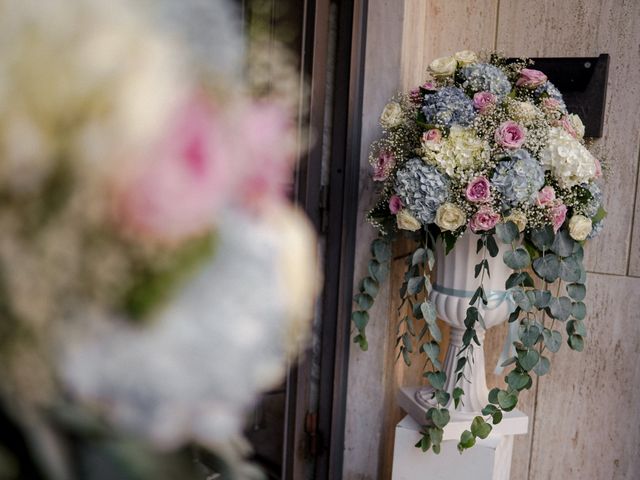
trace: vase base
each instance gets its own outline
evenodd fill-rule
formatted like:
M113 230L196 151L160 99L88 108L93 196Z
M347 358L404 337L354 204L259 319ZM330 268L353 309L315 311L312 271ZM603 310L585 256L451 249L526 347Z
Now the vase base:
M423 399L429 396L428 390L423 387L404 387L399 390L397 399L400 407L415 420L418 424L423 425L426 423L426 413L428 409L434 406L429 401L424 406L417 398ZM524 413L518 410L514 410L510 412L505 412L502 421L493 427L492 434L503 435L513 435L526 434L528 431L528 416ZM478 415L483 415L479 412L465 412L450 410L450 421L444 429L443 440L449 440L458 439L464 430L468 430L472 419Z

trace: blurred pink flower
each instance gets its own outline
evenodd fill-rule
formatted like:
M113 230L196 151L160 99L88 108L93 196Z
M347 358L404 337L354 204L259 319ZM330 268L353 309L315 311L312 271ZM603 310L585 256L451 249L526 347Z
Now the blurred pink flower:
M237 124L229 132L236 148L231 159L241 170L237 189L234 193L241 205L253 209L258 208L266 202L284 200L293 182L293 168L295 157L295 126L292 121L292 117L284 107L273 103L260 102L246 105L240 114Z
M570 121L568 116L564 115L558 122L560 127L562 128L573 137L575 138L579 138L579 136L574 126L571 121Z
M602 167L600 161L597 159L599 158L594 157L595 169L595 178L599 178L602 177Z
M423 133L422 138L422 142L426 144L431 143L439 143L442 139L442 134L441 130L434 128L435 129L430 129Z
M125 229L149 236L159 241L177 241L203 232L212 227L216 214L227 198L230 181L229 152L220 117L204 96L195 95L180 107L155 143L141 153L137 163L122 173L116 184L116 212Z

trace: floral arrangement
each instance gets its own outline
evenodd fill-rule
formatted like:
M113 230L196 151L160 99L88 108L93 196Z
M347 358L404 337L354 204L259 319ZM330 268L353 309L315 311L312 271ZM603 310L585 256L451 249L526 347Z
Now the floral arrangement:
M238 450L231 448L243 429L244 416L259 392L277 385L306 333L316 291L314 233L304 217L287 198L296 154L296 121L289 94L284 95L258 74L245 77L245 47L231 6L225 2L163 0L134 6L120 1L81 0L76 2L19 0L0 6L0 353L0 417L21 428L42 478L203 478L191 458L168 465L186 446L195 445L216 454L218 470L229 478L247 478L246 467L235 462ZM0 475L4 478L41 478L28 473L15 438L0 437ZM269 67L284 79L296 78L285 63ZM252 59L251 68L260 67L260 59Z
M504 413L516 407L519 392L532 386L532 374L543 375L550 369L550 359L543 354L559 350L563 333L553 328L564 321L568 346L581 352L586 334L584 300L586 275L583 265L583 243L601 232L605 215L599 181L603 175L600 162L586 149L583 123L577 115L569 113L559 90L528 59L508 59L495 54L482 58L472 51L461 51L450 57L436 59L427 67L431 78L421 86L387 104L380 118L384 136L372 145L371 161L374 181L379 185L379 200L367 217L380 233L372 246L373 257L355 300L358 308L351 315L358 333L353 340L367 350L366 330L368 311L389 268L390 245L401 233L419 243L415 253L407 258L407 270L400 294L414 314L406 316L398 327L398 345L405 362L410 363L410 353L418 350L426 355L430 370L425 373L434 389L438 407L429 409L420 448L439 452L442 432L450 417L447 405L464 401L462 388L442 391L446 378L438 358L441 335L429 297L436 241L443 241L447 253L455 247L456 240L470 231L478 236L477 251L495 258L499 250L496 239L510 247L502 260L514 271L505 283L516 305L508 320L519 324L519 336L514 342L515 354L504 363L514 367L506 376L507 389L492 389L487 406L462 435L458 446L461 451L472 446L478 438L485 438ZM467 355L478 342L475 328L484 327L479 305L488 303L481 279L490 274L486 258L474 268L479 285L470 301L465 322L464 345L456 371L459 382ZM416 322L425 322L422 331L415 326Z

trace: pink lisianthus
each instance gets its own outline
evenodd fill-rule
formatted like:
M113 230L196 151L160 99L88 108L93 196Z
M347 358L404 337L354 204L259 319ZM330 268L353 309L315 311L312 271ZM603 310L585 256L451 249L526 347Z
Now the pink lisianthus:
M505 148L512 149L520 148L525 141L526 136L526 132L524 128L514 121L508 120L499 125L495 132L494 136L496 143Z
M239 117L234 123L234 128L230 132L234 139L235 149L233 161L238 163L240 173L235 193L240 204L254 210L272 201L279 201L285 198L291 183L292 170L295 158L295 125L291 122L292 117L286 109L280 105L266 102L248 103L237 113Z
M594 156L595 170L595 178L599 178L602 177L602 167L600 161L595 157Z
M549 111L551 112L559 110L561 105L560 101L554 98L548 97L547 97L542 100L542 107L545 111Z
M126 231L137 233L159 242L175 242L205 232L212 227L217 213L226 199L230 182L229 157L229 147L223 128L223 123L217 112L203 96L196 95L191 98L174 114L170 123L148 150L138 153L138 161L130 168L120 172L114 187L114 206L118 221Z
M436 91L437 89L437 87L434 82L430 81L426 81L422 86L423 89L429 91Z
M500 220L500 215L497 213L490 207L484 204L472 217L469 224L470 229L475 233L481 231L487 231L492 229Z
M384 151L380 152L375 165L374 164L373 181L385 181L389 176L391 172L395 166L396 162L394 155L389 152Z
M545 186L538 192L537 199L537 204L544 207L552 205L556 198L555 195L555 189L551 186Z
M497 96L491 92L483 91L474 94L473 99L473 105L480 113L484 113L486 111L491 107L496 104L497 100Z
M425 143L438 143L441 141L442 137L442 132L438 129L430 129L423 133L422 138L422 142Z
M416 87L410 91L409 96L410 100L414 103L419 105L420 104L421 104L423 99L423 95L419 87Z
M559 202L552 206L550 211L553 228L554 232L558 233L557 232L566 220L567 208L563 203Z
M403 203L399 196L395 195L392 195L389 200L389 209L391 213L395 215L396 214L404 207Z
M490 189L490 184L487 178L480 176L471 180L467 186L465 193L467 200L474 203L480 203L487 202L490 198L491 194Z
M575 138L579 138L579 136L568 116L564 115L558 122L559 126L562 128L573 137Z
M541 85L547 81L547 76L542 72L538 70L534 69L525 68L521 70L520 75L516 82L516 86L520 86L528 88L535 88Z

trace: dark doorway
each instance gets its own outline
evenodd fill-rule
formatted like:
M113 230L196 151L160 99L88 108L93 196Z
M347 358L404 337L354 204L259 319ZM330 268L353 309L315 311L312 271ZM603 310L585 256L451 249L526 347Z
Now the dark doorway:
M272 479L341 479L344 438L344 426L350 323L360 151L360 125L366 15L366 0L238 0L244 19L244 27L248 37L259 31L263 42L279 42L286 45L294 56L303 84L298 96L301 125L310 125L310 129L300 128L303 144L309 145L302 154L293 185L293 193L297 202L308 214L320 235L325 284L317 309L312 344L298 365L291 368L282 387L265 394L248 420L246 433L254 448L254 458Z

